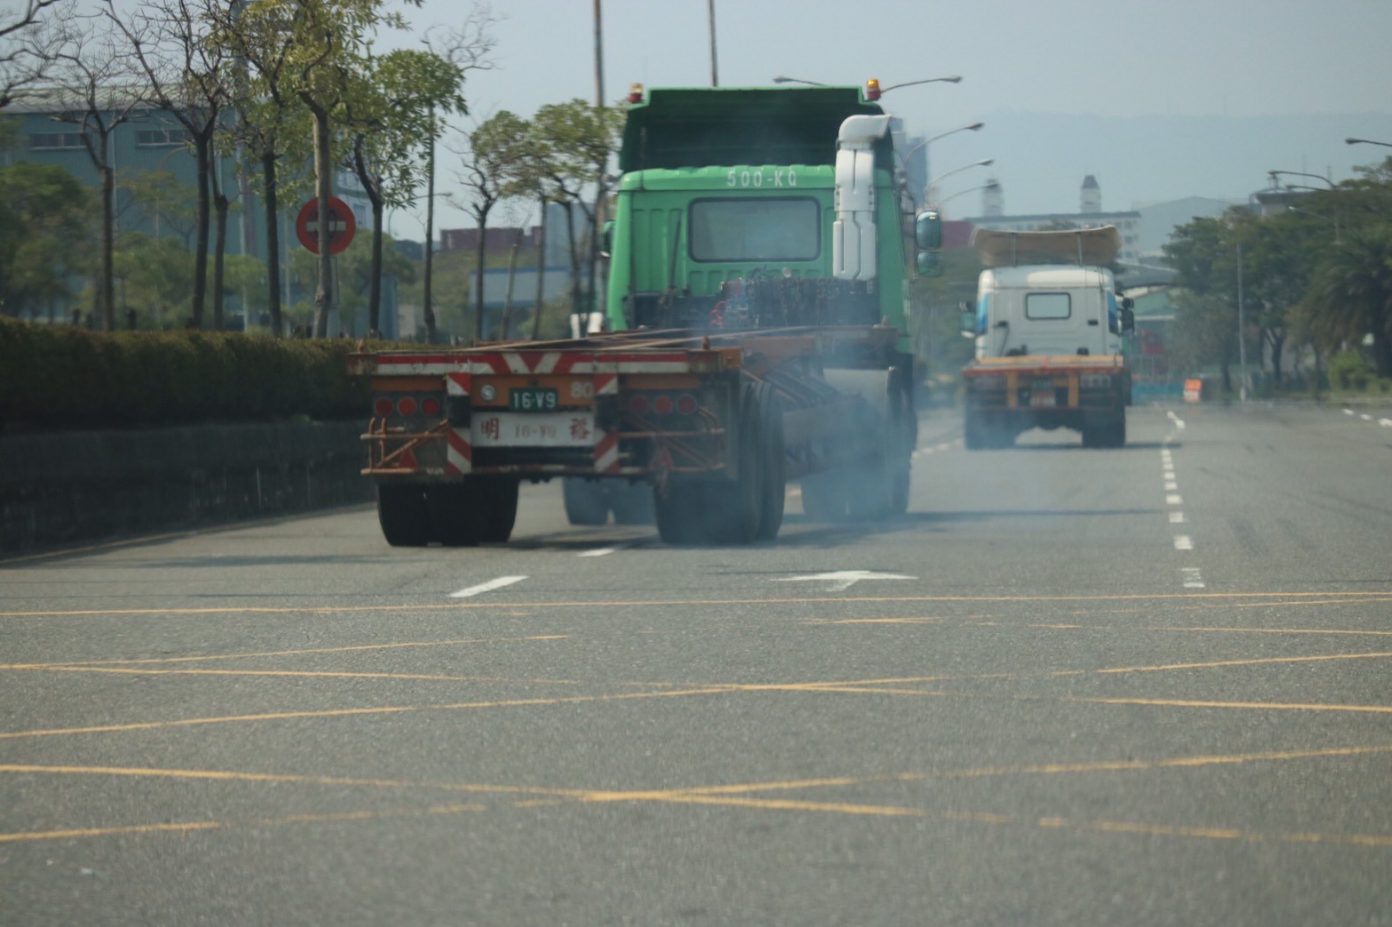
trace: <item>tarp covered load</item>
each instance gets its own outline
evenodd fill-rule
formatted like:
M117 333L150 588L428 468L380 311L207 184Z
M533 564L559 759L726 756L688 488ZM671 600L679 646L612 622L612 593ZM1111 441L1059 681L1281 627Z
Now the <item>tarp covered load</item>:
M971 241L985 267L1002 267L1033 264L1068 264L1106 266L1113 262L1120 250L1121 236L1116 226L1103 226L1094 228L1045 231L1019 231L997 230L979 227L973 230Z

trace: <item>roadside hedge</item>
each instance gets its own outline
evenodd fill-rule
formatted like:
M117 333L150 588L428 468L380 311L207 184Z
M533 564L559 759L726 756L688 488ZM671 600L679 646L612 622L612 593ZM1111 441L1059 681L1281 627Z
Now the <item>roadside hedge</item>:
M370 412L367 385L346 375L346 356L357 348L350 340L289 340L254 334L189 332L95 332L64 325L41 325L0 317L0 425L27 430L161 426L199 422L235 422L366 417Z

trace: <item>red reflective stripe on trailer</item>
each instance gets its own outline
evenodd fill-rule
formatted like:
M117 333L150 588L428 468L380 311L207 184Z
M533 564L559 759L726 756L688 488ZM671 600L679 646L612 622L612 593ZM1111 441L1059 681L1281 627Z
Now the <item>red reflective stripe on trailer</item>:
M618 381L617 374L611 373L601 373L595 374L594 387L595 396L610 395L616 395L618 391Z
M594 447L595 470L599 472L616 472L619 466L618 435L614 432L605 432Z
M446 465L447 472L452 475L465 474L472 471L472 449L469 432L465 429L453 428L447 432Z
M471 386L472 374L464 373L447 373L446 378L446 387L448 395L453 396L467 397L471 395Z

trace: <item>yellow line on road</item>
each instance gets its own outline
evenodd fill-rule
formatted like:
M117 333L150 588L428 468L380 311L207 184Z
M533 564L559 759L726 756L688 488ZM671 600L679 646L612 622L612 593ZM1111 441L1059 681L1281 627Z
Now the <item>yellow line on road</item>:
M867 603L921 603L1160 602L1205 601L1231 603L1254 599L1283 599L1294 605L1305 599L1326 599L1322 604L1343 604L1392 601L1392 592L1355 591L1351 592L1263 592L1084 595L918 595L777 597L726 599L580 600L494 603L471 602L427 603L402 603L356 606L270 606L122 609L37 610L0 611L0 618L147 617L230 615L340 614L518 609L547 610L586 608L629 608L792 605ZM1264 603L1253 603L1253 607L1269 607Z
M426 681L471 682L488 681L489 677L433 674L388 673L384 672L263 670L237 669L161 669L149 667L77 666L48 665L0 667L16 671L111 674L148 676L259 677L372 679L398 681ZM576 680L526 679L511 679L505 681L528 684L565 685L572 686L582 684Z
M1329 712L1373 714L1392 714L1392 705L1364 705L1312 703L1247 702L1214 700L1137 698L1131 697L1069 697L1054 699L1065 702L1119 705L1247 710Z
M564 640L571 636L563 634L491 638L476 638L428 641L399 642L316 648L305 648L270 651L228 653L156 658L133 658L109 660L67 661L34 663L0 664L0 670L25 669L38 669L56 667L117 666L136 664L170 664L219 660L359 652L412 648L429 648L481 643L501 643Z
M24 731L0 733L0 740L102 733L120 733L149 730L245 722L256 722L413 713L435 711L458 711L497 708L564 705L643 699L728 694L732 691L729 687L710 686L676 690L595 695L465 702L461 703L312 710L224 716Z
M0 843L9 843L45 840L145 834L166 832L186 833L196 831L211 830L221 828L222 824L215 821L200 821L201 822L166 823L122 826L99 828L75 828L55 830L12 833L0 833Z

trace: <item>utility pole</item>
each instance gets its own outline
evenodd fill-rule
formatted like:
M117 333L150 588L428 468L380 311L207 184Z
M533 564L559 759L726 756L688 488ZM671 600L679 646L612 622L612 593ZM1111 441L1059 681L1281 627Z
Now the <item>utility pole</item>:
M1247 399L1247 378L1245 340L1244 300L1243 281L1243 264L1241 243L1236 243L1237 275L1238 343L1239 350L1240 384L1239 392L1240 402L1245 403Z
M594 35L595 57L595 88L596 92L595 101L597 107L605 107L602 40L602 0L594 0Z
M711 67L711 87L719 87L717 60L717 49L715 15L715 0L708 0L708 12L710 39Z

